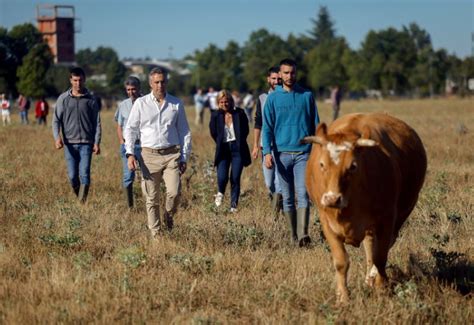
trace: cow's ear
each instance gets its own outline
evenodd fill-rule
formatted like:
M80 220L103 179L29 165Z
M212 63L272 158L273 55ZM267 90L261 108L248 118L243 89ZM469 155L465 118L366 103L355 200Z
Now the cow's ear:
M325 140L326 140L327 136L327 127L326 123L323 122L319 124L316 131L316 136L317 136Z
M313 136L306 137L300 140L300 143L305 144L310 144L317 143L315 144L325 145L327 142L327 127L325 123L320 123L317 128L316 134L317 135Z

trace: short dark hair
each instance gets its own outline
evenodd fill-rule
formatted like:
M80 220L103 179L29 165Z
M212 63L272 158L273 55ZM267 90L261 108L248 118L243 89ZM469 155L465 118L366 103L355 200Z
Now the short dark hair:
M279 66L281 67L282 65L291 66L295 68L297 67L297 66L296 62L292 59L288 58L284 58L286 59L281 60Z
M273 73L278 73L279 71L279 67L275 66L273 66L269 68L268 71L267 76L269 76Z
M160 74L164 76L165 78L165 80L167 80L168 74L167 70L164 69L160 67L154 67L149 73L149 79L150 79L152 75L156 74Z
M133 76L129 76L124 83L124 86L134 86L139 89L140 87L140 81L137 77Z
M85 74L84 70L80 67L72 67L70 70L70 76L80 76L85 78Z

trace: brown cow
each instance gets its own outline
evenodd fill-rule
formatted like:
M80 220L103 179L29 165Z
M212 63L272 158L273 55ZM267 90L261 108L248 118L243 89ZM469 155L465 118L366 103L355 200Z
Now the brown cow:
M389 250L394 243L401 227L415 206L424 181L427 165L426 153L419 137L413 129L403 122L386 114L373 113L347 115L333 122L329 128L323 123L317 127L316 136L303 138L304 143L314 143L307 166L306 179L307 190L312 201L318 206L323 232L330 246L336 273L337 296L339 302L348 302L347 275L350 260L343 244L348 244L358 247L363 240L366 255L367 267L366 283L377 288L383 287L387 279L385 269Z

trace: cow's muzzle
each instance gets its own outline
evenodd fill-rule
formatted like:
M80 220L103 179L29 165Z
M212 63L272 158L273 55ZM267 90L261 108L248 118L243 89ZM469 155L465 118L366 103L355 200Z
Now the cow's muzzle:
M328 207L341 209L345 207L345 201L341 193L334 193L331 191L323 194L321 198L321 203L324 207Z

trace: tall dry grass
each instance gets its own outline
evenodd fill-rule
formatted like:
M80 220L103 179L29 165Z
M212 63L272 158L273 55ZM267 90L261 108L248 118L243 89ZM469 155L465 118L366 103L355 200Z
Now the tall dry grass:
M12 126L0 128L0 323L185 323L199 324L222 323L439 323L474 324L473 281L474 125L474 103L472 99L441 99L432 100L343 102L342 114L352 112L385 111L406 121L418 131L426 147L429 163L427 178L418 203L390 254L388 272L392 281L390 290L383 294L375 293L364 286L365 266L362 248L349 248L351 263L349 274L351 304L344 307L336 307L334 273L328 248L321 236L317 217L312 217L311 234L314 244L308 249L298 249L287 243L288 231L284 220L272 221L259 163L254 163L243 172L241 205L237 214L228 214L225 208L216 210L213 205L213 195L216 191L215 174L211 168L214 146L206 127L193 127L193 156L183 180L183 196L174 231L152 241L147 230L143 199L139 198L135 210L128 212L121 192L121 169L112 111L102 112L103 130L102 155L93 158L90 199L86 205L77 204L67 182L63 152L54 149L50 127L21 126L15 114ZM329 121L331 107L320 102L320 114L323 121ZM189 107L188 119L192 125L195 113Z

